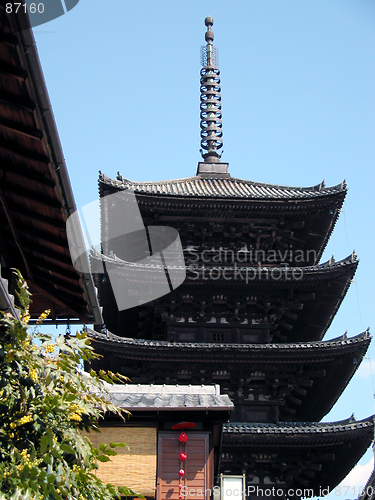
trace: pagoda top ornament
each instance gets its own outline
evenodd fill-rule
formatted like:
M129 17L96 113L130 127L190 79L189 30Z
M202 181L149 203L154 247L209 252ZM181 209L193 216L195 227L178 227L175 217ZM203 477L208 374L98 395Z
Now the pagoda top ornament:
M213 45L214 35L212 30L213 18L209 16L205 18L205 24L207 28L205 35L206 45L201 47L201 63L203 67L200 72L201 77L200 82L200 104L201 154L204 161L199 163L197 174L208 173L228 173L228 164L221 163L221 159L223 143L221 103L220 71L218 67L218 53L217 48Z

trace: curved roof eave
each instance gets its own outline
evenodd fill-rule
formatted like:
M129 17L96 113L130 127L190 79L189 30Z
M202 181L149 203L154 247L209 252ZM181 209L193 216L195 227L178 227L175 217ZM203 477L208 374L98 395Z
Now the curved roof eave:
M374 426L374 414L357 422L353 417L341 421L329 422L281 422L277 424L269 423L255 423L231 422L223 425L223 434L242 436L252 434L280 434L285 435L289 434L294 435L298 434L303 435L329 434L336 435L343 432L358 432L359 430L369 428Z
M325 187L324 182L310 187L300 187L269 184L230 177L201 175L185 178L161 181L131 181L118 174L117 179L113 179L100 172L99 177L99 182L117 189L131 189L137 194L171 197L195 197L227 199L268 200L272 201L291 200L304 200L322 198L329 196L341 194L345 197L347 190L346 181L331 187Z
M170 350L175 351L180 355L182 351L208 352L219 351L237 353L237 356L246 352L255 354L260 352L267 353L281 354L285 356L287 352L294 353L304 350L311 354L316 350L321 354L326 350L331 351L351 346L366 344L370 343L371 338L368 330L350 338L343 336L336 339L324 341L303 342L272 344L211 343L203 342L175 342L137 339L118 336L109 332L105 333L100 333L86 327L88 336L98 341L103 341L108 347L121 344L128 348L132 347L139 348L140 351L150 351L161 352L163 350Z

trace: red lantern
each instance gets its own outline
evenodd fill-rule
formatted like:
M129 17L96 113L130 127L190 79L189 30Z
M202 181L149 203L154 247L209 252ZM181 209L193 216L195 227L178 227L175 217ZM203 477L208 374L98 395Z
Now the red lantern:
M183 430L192 428L196 426L196 423L190 422L180 422L180 423L173 425L172 428L174 430Z
M181 443L185 443L188 439L188 438L185 432L181 432L180 437L179 435L179 440Z
M179 484L179 489L182 489L183 487L183 485L181 484Z
M184 453L182 451L179 455L179 459L182 461L185 461L187 457L188 456Z
M183 496L181 495L179 495L179 500L182 500L183 498Z
M182 469L180 469L179 472L180 477L183 477L185 475L185 471Z

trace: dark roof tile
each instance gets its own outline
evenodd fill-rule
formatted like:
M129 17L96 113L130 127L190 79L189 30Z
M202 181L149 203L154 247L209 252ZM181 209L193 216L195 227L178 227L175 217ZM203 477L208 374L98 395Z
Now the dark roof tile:
M325 188L323 183L310 187L302 187L282 186L251 181L220 175L200 175L186 178L170 180L149 182L150 181L131 181L118 175L117 179L112 179L101 173L99 179L101 183L121 189L130 189L139 194L186 197L195 196L199 197L220 198L275 199L306 199L319 198L340 193L346 193L346 183L344 182L335 186Z
M110 385L105 387L108 390L111 402L117 405L131 410L138 409L145 409L149 410L158 409L177 409L181 408L190 409L194 409L227 410L232 408L233 404L227 395L220 395L218 387L214 386L188 386L158 385L132 385L112 386Z
M353 416L348 419L342 421L332 422L321 422L317 423L305 422L290 422L274 424L270 423L227 423L223 425L223 434L231 435L254 434L283 434L288 433L299 434L322 433L326 433L352 431L358 429L372 427L374 426L374 416L358 421L356 421Z

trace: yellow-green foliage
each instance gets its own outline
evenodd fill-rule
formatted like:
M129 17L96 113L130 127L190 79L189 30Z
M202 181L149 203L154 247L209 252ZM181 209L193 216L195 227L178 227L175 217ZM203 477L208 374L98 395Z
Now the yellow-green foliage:
M93 473L98 461L108 461L110 456L117 453L112 449L124 443L113 443L95 448L81 436L81 430L95 430L99 420L107 410L124 417L124 412L107 401L103 389L101 378L110 383L125 381L125 377L103 372L98 376L92 371L89 378L80 371L80 363L96 357L85 333L69 338L61 336L54 339L35 330L30 334L29 318L30 293L22 276L18 272L19 290L18 294L21 305L21 318L15 318L9 313L3 314L2 325L3 332L0 336L0 499L36 499L76 500L81 499L108 500L120 494L135 495L132 491L124 488L120 491L113 486L103 484ZM47 310L39 319L39 324L49 315Z

